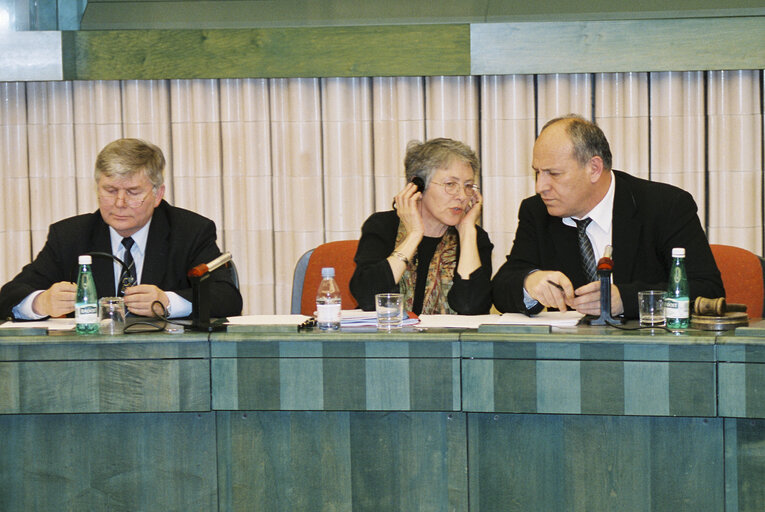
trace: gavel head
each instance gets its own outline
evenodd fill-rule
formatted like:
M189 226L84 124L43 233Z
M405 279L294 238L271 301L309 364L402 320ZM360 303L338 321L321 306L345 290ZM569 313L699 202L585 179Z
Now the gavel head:
M701 297L696 297L694 304L694 311L696 315L703 316L724 316L727 310L726 299L723 297L713 299Z

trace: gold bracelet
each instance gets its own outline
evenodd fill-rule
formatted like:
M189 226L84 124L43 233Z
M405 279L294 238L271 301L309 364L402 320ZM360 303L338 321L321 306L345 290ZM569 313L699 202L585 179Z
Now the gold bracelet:
M409 263L409 259L402 253L398 251L393 251L390 255L394 256L400 260L405 264L408 265Z

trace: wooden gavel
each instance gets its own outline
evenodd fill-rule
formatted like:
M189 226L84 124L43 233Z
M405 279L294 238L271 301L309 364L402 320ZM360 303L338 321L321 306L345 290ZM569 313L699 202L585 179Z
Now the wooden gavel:
M747 312L747 304L727 303L725 297L716 298L712 299L703 297L696 297L694 304L694 314L701 316L724 316L728 312Z

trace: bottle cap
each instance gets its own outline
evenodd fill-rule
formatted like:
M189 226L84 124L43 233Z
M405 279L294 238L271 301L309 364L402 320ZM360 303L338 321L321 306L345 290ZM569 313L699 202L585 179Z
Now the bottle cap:
M78 263L79 265L88 264L88 265L92 263L92 259L91 255L80 255L78 259Z
M673 248L672 251L672 257L675 258L684 258L685 256L685 249L683 248Z
M330 277L334 278L335 274L335 271L333 267L323 267L321 271L322 278L326 278Z

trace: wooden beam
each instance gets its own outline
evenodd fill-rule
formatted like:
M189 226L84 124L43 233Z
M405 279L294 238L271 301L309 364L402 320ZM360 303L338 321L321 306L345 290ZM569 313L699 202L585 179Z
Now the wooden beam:
M618 21L498 23L471 25L471 75L652 71L720 70L731 69L765 69L765 16L748 17L638 20Z
M299 28L196 30L83 31L74 32L73 47L69 50L75 52L74 66L68 69L66 79L88 80L95 79L165 79L278 77L470 75L469 24L453 25L429 25Z

